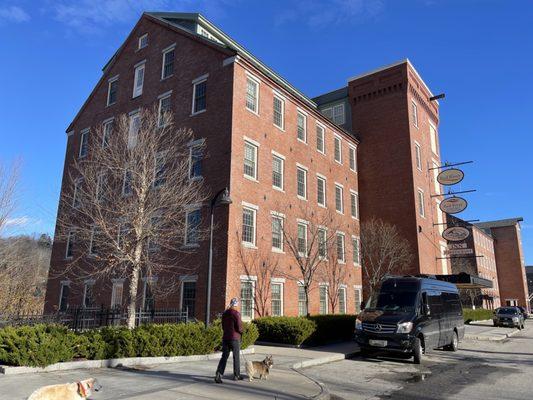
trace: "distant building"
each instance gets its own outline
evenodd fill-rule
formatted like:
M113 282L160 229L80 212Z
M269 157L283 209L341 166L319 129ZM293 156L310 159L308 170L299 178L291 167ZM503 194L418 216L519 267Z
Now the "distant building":
M525 263L522 246L520 222L524 220L522 217L473 224L478 228L490 235L493 239L500 295L501 305L529 307L529 295L526 277Z
M527 266L525 267L526 271L526 276L529 294L529 299L530 309L533 310L533 266Z

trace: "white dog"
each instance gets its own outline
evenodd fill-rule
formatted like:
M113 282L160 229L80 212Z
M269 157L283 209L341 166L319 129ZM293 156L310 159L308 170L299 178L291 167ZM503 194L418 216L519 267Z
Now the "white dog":
M27 400L75 400L86 399L91 395L92 391L98 392L102 388L94 378L89 379L73 383L53 385L43 387L35 391Z

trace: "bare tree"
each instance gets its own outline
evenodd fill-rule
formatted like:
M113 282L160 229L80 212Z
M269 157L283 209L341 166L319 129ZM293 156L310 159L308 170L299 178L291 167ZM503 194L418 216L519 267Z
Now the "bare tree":
M10 168L4 166L0 163L0 234L5 227L6 223L12 214L15 208L16 198L15 200L16 189L18 184L19 176L20 163L17 162Z
M388 275L396 274L402 274L410 264L413 258L409 243L406 239L402 238L395 226L374 218L361 224L361 247L363 278L369 291L369 296L371 296L384 278Z
M328 284L327 295L331 308L332 313L336 312L337 305L339 304L339 291L345 283L348 276L348 270L346 264L346 260L343 262L339 259L337 249L330 246L331 250L327 260L324 261L319 271L320 280Z
M200 141L195 141L191 130L176 128L171 112L160 113L155 107L150 109L142 109L137 115L119 115L110 126L106 124L96 127L81 144L80 155L69 168L68 182L61 198L58 224L60 237L67 243L67 252L73 256L70 264L71 276L96 279L100 277L124 278L128 281L127 299L128 327L134 327L138 288L140 279L170 272L186 274L194 273L195 267L178 262L181 256L197 246L205 232L200 230L200 207L206 198L202 179L191 179L195 174L199 159L204 147Z
M238 253L239 259L247 276L253 276L257 277L253 293L254 299L254 309L259 317L269 315L269 300L271 297L271 286L272 278L275 277L279 270L279 257L272 252L270 248L266 249L262 248L252 250L242 246L238 246ZM241 234L237 230L237 242L241 241Z
M300 221L296 224L284 224L282 232L286 251L296 264L296 268L292 268L288 271L284 270L284 274L287 278L298 281L303 288L305 295L305 313L309 316L309 293L313 286L318 275L320 269L324 263L334 250L336 251L337 235L340 226L337 215L328 210L322 212L314 210L308 207L302 206L296 212Z

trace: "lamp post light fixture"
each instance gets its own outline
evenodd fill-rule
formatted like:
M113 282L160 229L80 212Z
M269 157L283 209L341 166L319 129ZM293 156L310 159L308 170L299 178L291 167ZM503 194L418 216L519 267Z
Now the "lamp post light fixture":
M208 271L207 282L206 305L206 310L205 323L207 327L210 323L211 293L212 267L213 257L213 241L214 219L214 210L217 205L228 205L232 203L232 201L229 195L229 191L227 187L218 192L213 198L210 203L210 231L209 254L209 258Z

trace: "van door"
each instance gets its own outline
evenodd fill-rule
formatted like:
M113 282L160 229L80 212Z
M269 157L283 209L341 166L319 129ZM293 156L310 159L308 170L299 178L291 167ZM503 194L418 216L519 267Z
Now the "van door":
M435 348L439 346L440 338L440 328L439 324L440 314L440 302L435 299L440 297L440 293L432 291L422 292L422 300L423 304L429 306L429 315L426 316L426 322L424 327L422 331L424 335L426 343L426 350L430 350Z

